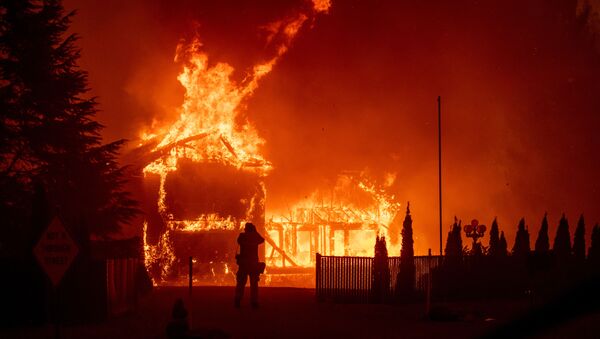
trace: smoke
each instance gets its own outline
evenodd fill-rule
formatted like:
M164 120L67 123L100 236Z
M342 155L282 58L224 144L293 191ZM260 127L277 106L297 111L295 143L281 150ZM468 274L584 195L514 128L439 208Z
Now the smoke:
M347 1L333 2L328 14L320 17L298 35L293 44L245 104L245 115L266 142L262 151L275 168L267 179L267 211L283 210L316 191L334 187L338 174L346 170L366 171L382 186L393 172L396 176L388 188L402 203L410 200L417 255L438 250L437 162L437 96L442 95L444 236L455 215L464 220L478 219L482 224L490 224L496 215L511 245L519 218L525 216L533 241L545 210L549 213L551 238L562 212L566 212L572 222L583 212L591 225L600 219L600 183L597 176L600 160L597 156L600 100L597 95L599 89L600 63L594 45L577 24L573 2L521 1L515 0L479 3L468 1L412 3L393 1ZM240 72L233 77L244 78L244 71L271 55L265 25L310 5L303 1L221 2L182 1L176 4L157 0L120 2L66 1L66 8L80 8L72 29L82 35L82 67L90 72L90 85L101 103L100 120L106 124L105 139L126 138L135 140L141 130L174 120L184 93L176 78L182 66L172 61L179 41L199 34L212 63L227 62Z

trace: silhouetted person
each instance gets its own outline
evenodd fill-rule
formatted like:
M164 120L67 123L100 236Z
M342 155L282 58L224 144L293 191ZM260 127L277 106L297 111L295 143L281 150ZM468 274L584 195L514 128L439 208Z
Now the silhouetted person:
M167 337L170 339L186 338L189 330L189 326L187 318L188 313L184 306L183 300L180 298L175 301L172 312L172 319L167 326L166 333L167 331Z
M235 257L239 267L236 276L237 282L234 303L236 307L240 307L241 300L243 296L245 286L248 277L250 277L251 297L251 304L253 308L258 308L258 286L259 276L264 269L264 264L259 264L258 257L258 246L264 242L264 238L257 232L255 226L251 223L246 223L244 232L240 234L237 240L240 248L240 253Z

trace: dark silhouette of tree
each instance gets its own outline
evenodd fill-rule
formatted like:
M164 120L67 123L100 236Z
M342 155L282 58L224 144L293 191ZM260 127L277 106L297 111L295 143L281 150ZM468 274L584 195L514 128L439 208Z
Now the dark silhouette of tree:
M600 263L600 227L598 223L596 223L592 230L591 239L591 245L589 249L588 256L588 258L591 262L596 264Z
M542 222L540 230L539 230L535 245L535 253L540 255L548 253L549 249L548 223L547 218L547 213L545 213Z
M0 110L2 114L0 126L0 193L3 197L1 205L4 216L10 215L14 219L7 222L18 224L22 218L28 219L36 183L45 189L51 212L57 212L68 226L82 228L72 231L83 236L90 233L102 236L119 231L121 225L128 222L137 213L136 204L124 190L126 169L117 164L117 154L124 141L120 140L104 145L99 134L103 127L95 119L97 102L88 96L87 73L76 66L80 53L75 44L77 36L68 32L73 12L65 14L60 1L7 0L0 3Z
M508 254L507 243L505 236L503 231L501 231L498 250L499 256L505 256Z
M452 224L451 229L448 234L445 251L445 255L449 257L461 257L463 253L463 249L461 231L461 221L457 220L455 215L453 226Z
M529 233L525 225L525 221L522 217L519 223L516 235L515 243L512 250L513 255L518 256L525 256L529 255L530 251Z
M499 240L500 242L499 233L499 229L497 221L497 218L495 217L492 223L490 231L489 249L488 252L490 256L497 257L499 254Z
M390 271L388 261L388 255L385 237L376 236L375 252L372 269L372 285L371 290L373 302L383 302L388 295L390 286Z
M400 259L400 265L399 272L397 276L396 286L396 290L399 297L409 297L413 295L415 286L416 276L416 271L414 259L414 247L412 225L412 220L408 203L407 205L406 214L403 224L402 233L402 245Z
M582 214L578 221L577 227L574 234L573 247L573 258L580 262L584 261L586 257L585 252L585 224L583 214Z
M571 248L570 235L568 221L563 213L559 223L554 241L553 252L557 259L563 261L569 259L571 254Z

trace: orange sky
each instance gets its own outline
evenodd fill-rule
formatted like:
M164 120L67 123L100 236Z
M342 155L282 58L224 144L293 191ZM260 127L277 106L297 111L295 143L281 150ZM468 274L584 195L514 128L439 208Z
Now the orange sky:
M524 215L530 230L533 247L544 211L549 213L551 242L562 211L568 214L572 234L580 212L586 215L588 239L592 224L600 220L600 158L598 154L600 122L600 57L569 15L569 8L549 5L566 1L475 1L334 1L330 14L318 18L311 29L305 28L290 48L248 101L245 115L266 141L264 152L275 168L267 181L269 210L287 207L319 187L330 185L342 170L366 170L381 181L387 173L398 173L391 190L403 204L411 200L417 254L425 254L429 247L438 252L437 162L437 127L436 96L443 97L444 238L455 214L466 221L476 218L488 226L496 215L511 248L518 220ZM212 61L231 63L242 77L246 68L267 57L260 27L305 5L302 1L177 1L68 1L64 1L66 9L79 8L72 29L81 35L82 67L89 71L91 93L100 97L100 119L106 126L104 139L128 138L133 146L140 130L151 125L153 120L171 121L183 98L183 90L175 78L182 68L172 60L178 40L199 34Z

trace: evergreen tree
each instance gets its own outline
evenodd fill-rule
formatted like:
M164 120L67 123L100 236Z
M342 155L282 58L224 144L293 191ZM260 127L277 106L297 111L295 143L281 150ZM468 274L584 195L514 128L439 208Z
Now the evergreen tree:
M530 251L529 233L525 226L525 221L523 217L519 222L515 242L512 251L513 255L518 256L525 256L529 255Z
M448 234L445 251L445 255L451 257L461 257L463 253L463 249L461 231L461 221L458 221L455 215L453 226L452 224L451 229Z
M446 240L444 251L445 256L447 256L454 255L456 251L453 249L455 243L453 237L454 237L453 232L453 227L451 224ZM455 218L455 224L457 221L455 216Z
M400 297L410 297L414 292L416 277L416 271L414 259L412 220L408 202L407 206L406 215L403 223L402 234L402 245L400 259L400 265L399 272L397 276L396 287L396 291Z
M104 126L95 121L96 105L94 98L87 97L87 73L76 66L80 53L75 44L77 36L68 32L73 12L65 14L59 0L36 1L32 0L7 0L0 3L0 109L2 113L0 126L0 193L3 197L1 212L14 218L6 223L18 224L20 220L30 218L35 182L44 188L51 211L59 214L65 223L72 228L80 227L73 232L84 237L91 232L102 237L118 231L121 225L128 222L137 213L136 204L124 190L126 169L117 164L117 154L124 140L103 144L99 133Z
M549 250L549 243L548 228L547 213L545 213L542 222L540 230L539 230L535 245L535 253L538 254L547 254Z
M583 214L582 214L579 219L574 235L573 246L573 257L580 262L585 260L586 255L585 254L585 226Z
M500 242L499 233L499 229L497 221L497 218L495 217L492 223L491 229L490 230L489 251L489 255L492 256L498 256L499 252L499 240Z
M506 256L508 252L507 247L507 242L503 231L501 231L499 243L499 252L498 250L499 256Z
M554 245L553 250L554 254L558 260L567 260L569 257L570 259L571 249L570 235L568 221L563 213L559 223L554 241Z
M373 302L379 302L384 301L388 294L390 286L390 271L388 261L388 255L385 237L376 236L375 252L372 269L372 285L371 289L372 299Z
M591 245L589 249L588 255L588 259L592 262L596 264L600 263L600 227L598 223L597 222L593 228L591 238Z

